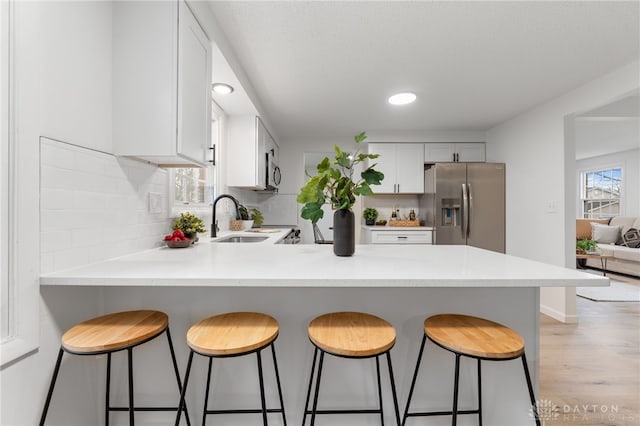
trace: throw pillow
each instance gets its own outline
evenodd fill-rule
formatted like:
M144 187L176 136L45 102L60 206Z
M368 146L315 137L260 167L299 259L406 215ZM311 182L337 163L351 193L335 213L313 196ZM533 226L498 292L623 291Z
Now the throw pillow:
M640 248L640 231L634 228L630 228L623 236L622 234L622 240L624 241L624 245L631 248Z
M614 226L592 223L592 239L598 243L609 244L613 244L619 239L620 235L620 226Z

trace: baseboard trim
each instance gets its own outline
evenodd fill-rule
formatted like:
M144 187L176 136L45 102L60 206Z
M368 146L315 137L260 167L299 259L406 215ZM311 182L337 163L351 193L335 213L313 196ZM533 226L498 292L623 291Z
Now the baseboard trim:
M549 307L545 305L540 305L540 312L557 320L564 323L578 323L578 315L567 315L561 312Z

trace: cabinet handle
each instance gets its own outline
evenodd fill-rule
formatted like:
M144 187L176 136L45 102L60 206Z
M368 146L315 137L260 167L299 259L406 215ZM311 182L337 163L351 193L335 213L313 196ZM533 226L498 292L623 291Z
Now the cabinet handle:
M208 149L211 151L211 159L210 159L207 161L213 164L211 165L215 165L215 144Z
M409 237L405 236L397 236L397 239L405 239L405 240Z

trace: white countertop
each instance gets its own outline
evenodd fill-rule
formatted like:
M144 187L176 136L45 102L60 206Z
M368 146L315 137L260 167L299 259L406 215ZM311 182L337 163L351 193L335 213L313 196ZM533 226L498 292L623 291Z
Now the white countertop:
M284 233L272 235L268 241L257 243L215 243L202 237L196 245L183 249L157 248L77 268L41 275L40 285L107 286L133 286L310 287L521 287L606 286L609 282L608 278L467 246L399 245L357 245L354 257L336 257L332 245L298 244L272 244L284 237Z
M368 231L403 231L401 232L410 231L432 231L436 228L427 226L407 227L399 227L386 225L384 226L378 226L362 225L362 228Z

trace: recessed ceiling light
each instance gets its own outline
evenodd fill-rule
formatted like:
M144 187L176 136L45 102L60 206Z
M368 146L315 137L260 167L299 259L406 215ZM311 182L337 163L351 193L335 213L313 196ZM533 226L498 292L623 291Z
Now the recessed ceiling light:
M388 98L388 102L393 105L404 105L409 104L415 101L417 96L413 93L409 92L403 92L405 93L400 93L393 95L392 96Z
M212 85L212 89L215 93L223 95L229 94L233 92L234 88L228 84L224 83L215 83Z

